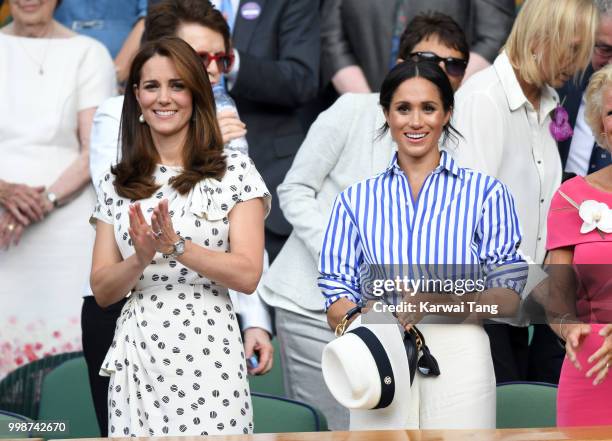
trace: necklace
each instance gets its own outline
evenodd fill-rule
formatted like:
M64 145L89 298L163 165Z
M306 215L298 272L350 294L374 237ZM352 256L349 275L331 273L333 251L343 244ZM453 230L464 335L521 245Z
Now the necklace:
M47 44L43 53L43 57L40 61L30 53L20 39L21 37L17 40L24 52L33 63L38 66L38 72L40 76L44 75L44 66L51 41L55 33L55 28L53 22L51 22L48 30L40 38L47 38ZM48 32L51 31L49 36L45 37L45 36L50 33Z

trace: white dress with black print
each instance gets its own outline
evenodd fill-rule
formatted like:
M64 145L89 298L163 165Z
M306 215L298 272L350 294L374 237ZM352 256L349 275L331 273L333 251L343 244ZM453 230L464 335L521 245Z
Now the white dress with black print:
M144 272L125 305L117 322L113 343L103 363L100 374L111 377L109 391L109 436L213 435L244 434L252 432L252 411L243 346L238 323L226 288L194 272L175 260L158 253ZM140 202L145 217L149 222L152 210L163 199L167 199L174 228L181 236L211 250L229 251L229 212L236 203L259 197L264 199L267 214L270 204L270 195L261 177L248 157L238 153L226 151L227 171L222 180L204 179L183 197L168 184L168 179L180 172L180 167L156 166L155 180L161 187L153 196ZM92 217L113 225L117 243L124 259L133 254L134 249L128 234L130 200L118 196L113 187L113 175L107 174L100 183L99 200Z

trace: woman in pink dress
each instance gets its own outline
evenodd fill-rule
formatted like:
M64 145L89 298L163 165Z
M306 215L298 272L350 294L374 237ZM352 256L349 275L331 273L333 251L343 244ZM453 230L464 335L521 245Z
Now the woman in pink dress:
M557 401L557 425L564 426L612 425L612 380L609 376L612 362L612 271L612 209L612 165L601 170L585 177L579 176L565 182L554 196L548 218L548 230L547 247L550 252L551 274L550 310L555 311L557 318L550 326L565 341L566 355L561 372ZM610 150L612 138L612 66L608 65L593 75L586 92L586 118L599 145Z

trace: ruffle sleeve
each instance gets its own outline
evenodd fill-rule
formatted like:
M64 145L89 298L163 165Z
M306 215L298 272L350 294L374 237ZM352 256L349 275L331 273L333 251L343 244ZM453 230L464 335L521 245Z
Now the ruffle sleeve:
M113 177L108 171L101 179L96 187L97 201L89 220L89 223L95 228L97 219L109 224L113 225L114 213L114 201L117 197L113 184Z
M265 215L267 216L271 207L271 196L261 176L248 156L235 152L227 152L227 170L222 180L211 178L204 179L195 186L188 195L187 207L195 216L211 221L220 220L227 216L233 207L238 203L257 198L262 198L265 205Z

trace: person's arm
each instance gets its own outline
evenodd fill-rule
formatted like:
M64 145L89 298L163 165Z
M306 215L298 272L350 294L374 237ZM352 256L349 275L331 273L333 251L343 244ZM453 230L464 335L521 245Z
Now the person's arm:
M119 106L118 97L106 100L96 111L93 120L90 143L89 167L92 183L97 186L101 177L109 171L111 165L116 163L118 155L121 109L115 107Z
M144 23L147 12L148 4L148 0L138 0L138 17L130 33L125 40L121 48L114 59L117 78L117 82L121 84L127 79L132 61L140 46L144 29Z
M337 197L326 230L318 266L319 272L318 285L324 297L325 307L329 326L334 329L347 311L360 302L361 298L360 276L359 269L363 259L363 254L360 239L348 208L349 195L346 190Z
M236 80L230 91L231 95L259 103L296 107L313 99L318 92L319 76L320 38L318 8L309 0L287 0L282 16L278 19L278 57L274 59L259 58L243 51L238 51L240 60ZM267 87L262 87L262 80L266 83Z
M117 82L121 84L127 79L132 61L135 55L138 51L144 30L144 18L139 18L124 42L120 50L117 54L114 61L116 70Z
M364 73L360 66L355 65L351 65L342 68L334 74L331 80L334 87L339 94L342 94L350 92L355 93L370 93L371 91Z
M342 0L326 0L323 4L321 12L321 72L323 85L327 85L330 80L339 94L349 92L361 93L371 91L362 70L358 64L345 32L342 20Z
M578 319L575 305L577 284L573 267L573 247L566 247L550 250L547 269L549 274L548 285L548 294L544 305L551 329L565 342L565 348L567 357L578 370L582 369L576 354L578 348L581 342L591 331L590 325L583 323Z
M130 209L130 237L133 242L136 252L125 260L122 258L115 239L113 225L99 219L96 223L96 235L93 252L90 285L96 301L100 307L106 307L117 302L126 296L136 284L155 254L155 249L147 235L147 225L135 225L140 223L132 219L139 217Z
M486 277L486 290L481 298L486 303L499 305L499 316L511 316L517 313L520 302L520 296L526 284L528 272L528 266L519 251L522 235L513 197L506 186L500 182L496 182L492 188L483 205L483 210L476 231L479 258Z
M262 273L264 242L264 228L265 206L262 198L255 198L236 204L231 210L228 217L231 226L228 239L232 246L229 252L213 251L198 245L189 240L185 242L185 252L175 259L188 268L225 287L247 294L254 293ZM151 232L161 232L157 245L157 251L169 255L173 249L172 245L180 239L173 228L169 213L167 200L163 200L154 210L151 220Z
M108 51L102 44L93 40L84 54L79 66L75 91L77 98L77 106L78 136L80 149L78 157L72 162L48 188L47 191L55 193L60 206L67 203L73 198L77 196L90 181L89 164L89 151L93 118L97 107L115 93L116 86L112 60ZM54 207L49 203L47 207L50 211Z
M474 21L473 32L474 34L470 43L470 52L477 54L489 63L492 63L504 44L511 30L514 21L516 8L514 0L474 0ZM470 59L470 65L472 62L472 55Z
M272 334L272 319L267 305L262 300L260 296L256 290L253 294L249 294L237 293L243 330L247 330L251 328L258 328L263 330L271 336Z
M296 234L304 243L314 258L318 260L328 213L316 198L324 183L329 177L330 172L336 167L355 119L358 115L358 109L356 109L354 96L346 95L337 100L331 107L321 114L312 125L305 139L297 153L293 163L282 184L277 187L280 207Z
M78 156L60 175L47 189L47 192L53 192L56 196L60 207L68 202L80 193L83 188L90 183L89 162L89 148L92 123L96 108L89 108L78 112L78 135L80 146L80 152ZM47 211L52 211L54 206L47 200Z
M466 272L464 283L470 282L476 288L476 292L440 294L436 293L408 293L403 298L404 302L416 304L415 312L401 313L398 316L400 323L407 328L417 323L426 314L421 307L425 301L431 304L471 304L470 308L465 308L460 312L444 313L448 316L463 319L469 322L478 322L486 318L501 318L512 317L517 313L520 302L520 294L525 286L528 270L527 265L518 252L519 245L522 237L512 197L504 185L487 177L481 178L489 180L486 195L475 231L474 242L484 278L476 279L469 276L470 271L469 266L462 269Z

